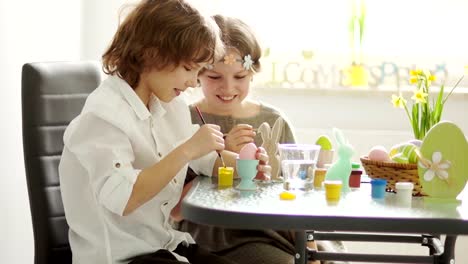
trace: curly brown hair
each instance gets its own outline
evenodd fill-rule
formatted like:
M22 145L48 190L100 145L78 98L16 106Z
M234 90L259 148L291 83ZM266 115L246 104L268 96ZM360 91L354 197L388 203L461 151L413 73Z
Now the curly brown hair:
M145 70L154 68L161 70L167 67L176 67L182 63L188 63L213 62L219 59L224 50L219 34L219 29L211 18L203 16L199 11L183 0L143 0L131 11L120 25L110 45L102 57L103 69L106 74L117 75L126 81L134 89L139 83L140 74Z

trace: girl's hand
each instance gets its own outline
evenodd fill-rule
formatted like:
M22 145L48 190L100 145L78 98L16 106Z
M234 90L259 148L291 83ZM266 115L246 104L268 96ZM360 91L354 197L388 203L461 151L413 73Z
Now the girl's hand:
M259 164L257 167L258 172L255 178L256 180L269 181L271 177L270 178L271 172L271 167L272 166L268 165L269 157L263 147L259 147L256 154L256 158L259 160Z
M239 153L241 148L246 144L249 143L254 142L254 138L256 134L251 126L247 124L239 124L235 126L228 132L230 133L225 134L225 138L224 136L225 142L226 150L229 150L233 152Z
M206 124L201 126L199 130L188 140L184 144L189 158L192 160L199 158L207 154L212 151L221 151L225 148L223 137L223 135L220 131L220 127L216 125L210 124Z

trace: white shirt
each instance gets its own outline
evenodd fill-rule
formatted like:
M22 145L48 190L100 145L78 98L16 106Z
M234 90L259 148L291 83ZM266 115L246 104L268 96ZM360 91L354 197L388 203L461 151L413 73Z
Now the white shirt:
M195 243L190 234L172 229L169 219L170 212L180 198L188 164L154 197L127 216L122 215L132 191L133 185L142 169L152 166L177 146L192 136L199 125L192 125L188 106L179 96L169 103L160 102L155 96L151 98L149 111L130 86L118 77L110 76L89 96L80 115L73 120L65 131L64 140L65 145L59 167L61 190L66 218L70 227L69 238L73 254L73 263L100 264L126 263L125 259L141 254L154 252L160 249L174 250L180 242ZM190 163L191 167L198 172L211 175L216 156L214 152ZM180 261L188 261L184 258L173 253Z

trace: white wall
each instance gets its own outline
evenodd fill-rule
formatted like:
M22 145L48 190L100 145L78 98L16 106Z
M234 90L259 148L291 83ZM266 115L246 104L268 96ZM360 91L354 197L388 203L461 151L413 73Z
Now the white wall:
M1 86L0 121L2 125L0 140L0 215L0 258L2 263L33 263L33 242L31 222L23 164L21 130L21 68L24 63L38 61L57 61L87 59L99 59L95 55L107 45L98 37L107 38L102 28L111 28L109 24L117 24L115 5L121 5L115 0L97 1L89 0L83 1L83 5L86 9L82 20L81 1L44 0L40 1L33 0L17 1L0 0L0 82ZM93 12L93 5L101 5L102 13ZM82 24L88 29L82 29L80 21L86 21ZM114 33L108 32L109 36Z
M0 5L0 79L2 94L2 100L0 106L0 122L2 126L0 141L0 172L2 191L0 191L0 211L2 215L0 219L0 233L2 237L0 241L0 257L4 263L32 263L33 255L33 244L32 231L22 157L20 86L21 74L21 67L26 62L50 60L74 60L79 59L79 53L80 27L79 23L80 7L79 1L68 1L52 0L36 1L32 0L24 1L5 1L1 0Z

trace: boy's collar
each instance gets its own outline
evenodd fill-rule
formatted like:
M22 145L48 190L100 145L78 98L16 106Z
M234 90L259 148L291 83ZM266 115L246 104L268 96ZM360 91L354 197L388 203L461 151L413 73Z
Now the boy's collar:
M152 94L149 102L150 110L149 110L135 92L131 86L129 86L127 82L120 78L115 76L109 76L117 82L119 90L122 95L132 108L140 120L144 120L150 118L152 115L152 113L161 116L166 112L162 106L160 101Z

